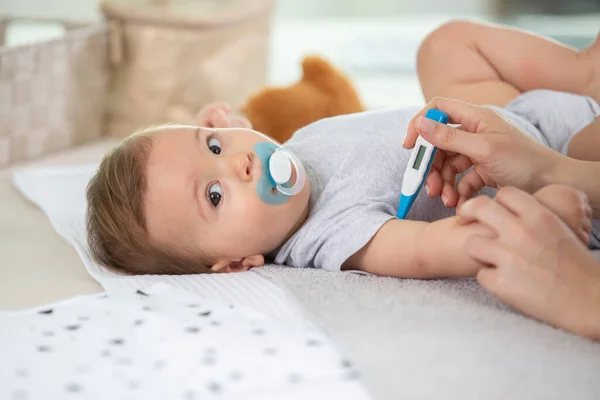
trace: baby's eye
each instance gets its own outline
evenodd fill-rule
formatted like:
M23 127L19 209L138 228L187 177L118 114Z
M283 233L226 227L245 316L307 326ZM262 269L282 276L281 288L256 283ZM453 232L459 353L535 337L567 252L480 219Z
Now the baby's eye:
M217 207L222 197L222 188L220 184L221 183L214 183L209 186L208 191L208 195L207 195L209 200L214 207Z
M222 150L222 146L219 140L213 135L215 134L211 134L207 139L207 145L210 151L215 154L218 155L220 154Z

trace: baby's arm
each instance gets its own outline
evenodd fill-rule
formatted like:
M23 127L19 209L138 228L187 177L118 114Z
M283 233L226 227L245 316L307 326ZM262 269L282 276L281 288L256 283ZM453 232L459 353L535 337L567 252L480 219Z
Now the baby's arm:
M524 92L535 89L548 89L590 96L600 102L600 41L583 51L578 51L542 37L523 31L503 26L464 21L454 21L444 25L426 37L420 47L417 59L418 74L425 99L429 102L433 97L448 97L473 103L503 106L515 97Z
M474 224L462 226L457 224L457 217L452 217L429 223L416 221L393 219L384 224L369 243L346 261L341 269L348 270L359 270L379 275L406 278L429 279L449 277L474 277L482 265L469 257L464 249L467 238L472 235L493 236L490 230L482 225Z

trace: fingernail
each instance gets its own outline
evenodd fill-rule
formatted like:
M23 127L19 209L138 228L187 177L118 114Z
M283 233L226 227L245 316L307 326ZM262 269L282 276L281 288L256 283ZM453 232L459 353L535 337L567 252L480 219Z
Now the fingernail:
M442 195L441 198L445 206L447 206L448 199L446 195Z
M430 134L434 131L435 127L435 123L431 120L425 117L419 117L417 121L417 129L418 129L420 133L426 134Z

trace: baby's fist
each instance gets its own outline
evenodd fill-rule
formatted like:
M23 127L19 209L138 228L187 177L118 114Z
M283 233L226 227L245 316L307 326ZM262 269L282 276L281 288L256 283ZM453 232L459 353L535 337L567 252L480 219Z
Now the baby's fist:
M196 117L196 123L200 126L204 127L217 128L252 128L251 123L246 118L232 114L231 110L228 104L224 102L214 102L202 108Z

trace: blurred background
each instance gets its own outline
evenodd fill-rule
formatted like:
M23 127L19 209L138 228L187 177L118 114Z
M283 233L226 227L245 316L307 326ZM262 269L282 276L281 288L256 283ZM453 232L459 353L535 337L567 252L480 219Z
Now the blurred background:
M419 43L427 33L445 21L454 18L464 18L503 23L533 31L578 48L588 46L600 29L600 0L278 0L274 14L271 38L271 53L269 63L269 84L288 84L298 78L301 57L309 52L322 54L351 76L368 107L382 107L390 105L414 105L422 101L414 70L415 54ZM93 21L101 18L96 0L0 0L0 14L62 18ZM59 33L51 27L42 28L22 25L9 31L7 42L17 44ZM228 1L224 0L197 0L202 1Z

